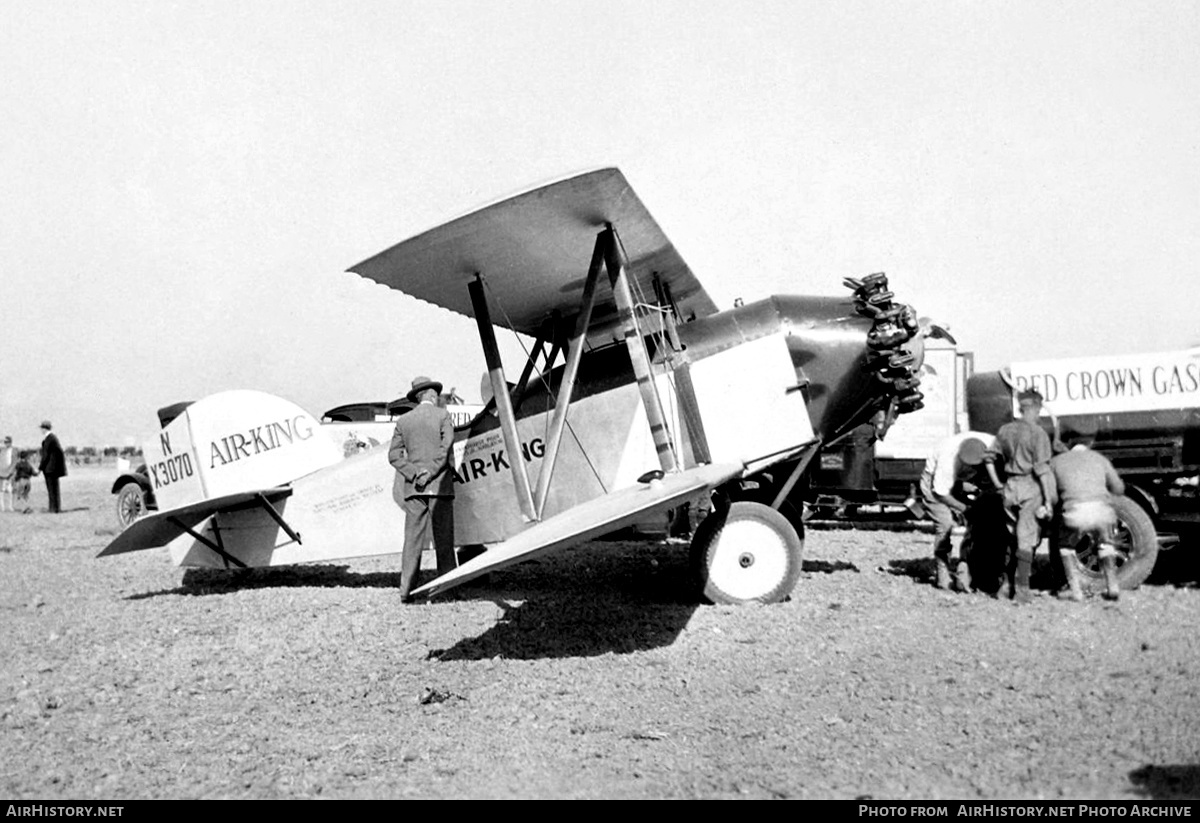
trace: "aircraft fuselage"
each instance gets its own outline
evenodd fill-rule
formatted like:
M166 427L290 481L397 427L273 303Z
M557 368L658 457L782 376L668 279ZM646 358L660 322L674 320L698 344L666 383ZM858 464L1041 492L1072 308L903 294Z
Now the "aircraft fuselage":
M712 461L711 447L723 439L746 439L763 428L787 427L786 417L794 417L798 434L778 437L818 436L825 442L870 420L890 402L886 385L876 378L868 337L874 321L858 314L851 298L776 296L680 325L677 329L680 351L674 351L663 337L649 341L655 377L682 468ZM547 507L547 515L629 484L658 466L628 350L622 341L584 352L573 393L569 424ZM457 543L494 543L526 528L512 489L512 459L502 441L498 416L488 412L477 418L455 447ZM712 403L695 410L700 424L688 420L688 404L696 405L678 378L681 371L699 372L725 355L749 358L729 381L773 356L787 363L788 373L777 367L764 380L775 380L775 387L761 387L754 379L742 388L731 387L726 408L712 412ZM535 377L514 409L521 443L520 459L532 479L541 471L548 425L564 370L558 367L543 381ZM767 392L751 398L749 391Z

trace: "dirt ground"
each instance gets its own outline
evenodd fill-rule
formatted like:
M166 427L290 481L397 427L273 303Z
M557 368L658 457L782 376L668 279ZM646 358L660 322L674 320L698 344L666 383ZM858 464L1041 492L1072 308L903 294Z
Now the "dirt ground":
M697 605L688 586L685 545L598 542L491 575L491 580L424 605L403 606L397 596L399 557L230 575L175 569L162 549L100 560L94 556L114 536L109 472L80 469L64 481L65 515L0 513L0 605L4 621L0 700L0 796L16 799L256 798L707 798L1107 799L1200 797L1200 589L1187 546L1165 556L1175 570L1115 602L1068 603L1041 592L1031 607L934 590L927 534L900 532L809 531L804 572L791 601L774 606L722 607ZM45 508L45 488L35 479L34 506Z

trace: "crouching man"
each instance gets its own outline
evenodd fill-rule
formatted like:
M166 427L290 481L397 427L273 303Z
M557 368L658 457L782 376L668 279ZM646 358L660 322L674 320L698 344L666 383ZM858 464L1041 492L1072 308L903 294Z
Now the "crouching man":
M1119 596L1119 586L1116 574L1116 553L1112 542L1117 519L1111 496L1124 494L1124 484L1111 463L1104 455L1090 449L1085 438L1078 438L1070 450L1054 457L1050 462L1061 506L1058 538L1062 564L1070 599L1077 601L1083 600L1076 546L1082 537L1089 536L1098 549L1106 584L1105 598L1116 600Z
M966 493L980 481L981 468L986 450L992 445L994 439L990 434L968 431L948 437L927 460L919 482L925 508L935 525L933 552L936 565L935 586L940 589L954 588L965 593L971 591L971 580L966 557L953 546L952 532L956 519L963 520L970 504ZM964 537L963 545L970 541Z

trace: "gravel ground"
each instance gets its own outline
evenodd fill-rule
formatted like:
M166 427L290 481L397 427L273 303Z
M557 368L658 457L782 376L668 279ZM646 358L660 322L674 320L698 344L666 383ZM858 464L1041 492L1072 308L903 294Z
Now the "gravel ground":
M0 703L0 795L16 799L253 798L644 798L1172 799L1200 797L1200 574L1181 548L1172 574L1110 603L1095 599L1076 605L1041 593L1030 607L933 590L927 534L899 532L809 531L804 572L791 601L773 606L698 606L688 593L685 545L599 541L506 571L433 603L405 607L397 599L399 557L230 575L175 569L163 549L97 561L95 554L113 537L109 472L78 470L64 482L65 515L0 513L0 597L4 626ZM35 486L35 505L45 506L44 488Z

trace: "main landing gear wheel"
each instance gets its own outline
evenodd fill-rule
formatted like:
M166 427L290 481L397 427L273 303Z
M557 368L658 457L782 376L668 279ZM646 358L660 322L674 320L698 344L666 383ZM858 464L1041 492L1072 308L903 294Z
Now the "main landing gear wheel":
M117 494L115 503L117 520L120 528L124 530L145 513L147 509L143 492L136 482L128 482L120 488Z
M1116 551L1117 577L1121 590L1134 590L1150 575L1156 562L1159 549L1156 531L1152 520L1145 510L1127 496L1113 496L1112 503L1117 515L1117 525L1114 536L1114 547ZM1105 583L1098 548L1090 538L1082 538L1076 548L1082 569L1081 582L1085 593L1099 594L1105 591Z
M773 603L785 600L796 584L801 570L803 541L791 523L778 511L759 503L744 501L732 503L727 509L715 509L697 528L691 544L691 563L704 597L713 603L734 604L752 602Z

